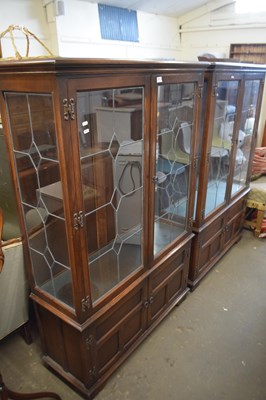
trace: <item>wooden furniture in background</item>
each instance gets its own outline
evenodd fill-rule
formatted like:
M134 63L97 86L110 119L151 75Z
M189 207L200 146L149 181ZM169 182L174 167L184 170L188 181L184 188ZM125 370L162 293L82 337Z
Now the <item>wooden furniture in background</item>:
M230 47L230 58L232 59L236 59L242 62L245 62L259 64L266 64L266 44L264 43L250 43L246 44L231 44Z
M251 169L251 162L256 141L258 121L260 112L263 86L266 68L244 64L235 64L213 63L213 68L206 71L205 76L205 91L203 120L201 126L201 162L198 168L198 191L193 228L195 235L192 242L192 252L189 273L189 285L193 289L233 244L240 240L245 210L245 197L249 190L249 184Z

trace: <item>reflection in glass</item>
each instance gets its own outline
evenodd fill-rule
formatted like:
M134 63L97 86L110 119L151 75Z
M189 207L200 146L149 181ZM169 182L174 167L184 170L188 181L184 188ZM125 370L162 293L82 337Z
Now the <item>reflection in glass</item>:
M187 212L188 196L191 142L191 137L193 129L193 114L195 85L192 83L180 84L172 84L160 85L158 88L158 94L157 111L158 109L156 144L156 162L154 178L155 209L154 220L154 256L175 240L181 234L186 230L187 224Z
M21 94L5 93L8 110L9 122L11 130L13 149L18 175L18 180L32 264L34 277L36 286L70 306L73 306L71 278L66 237L62 191L53 113L52 96L46 95L19 93Z
M143 221L142 213L143 191L143 88L139 87L134 88L103 90L81 92L77 93L79 137L84 204L85 210L85 223L88 240L89 263L92 297L93 302L97 300L142 266L142 243Z
M238 89L239 81L219 81L217 86L214 121L213 130L212 143L209 156L209 161L208 182L205 209L205 216L211 212L225 201L227 183L229 171L230 156L232 143L232 139L234 128Z
M252 136L254 132L254 127L257 104L259 92L260 81L256 80L247 80L245 82L243 104L242 112L241 117L241 126L238 135L236 158L232 188L231 195L233 195L241 189L245 188L247 179L248 168L249 164L251 148Z

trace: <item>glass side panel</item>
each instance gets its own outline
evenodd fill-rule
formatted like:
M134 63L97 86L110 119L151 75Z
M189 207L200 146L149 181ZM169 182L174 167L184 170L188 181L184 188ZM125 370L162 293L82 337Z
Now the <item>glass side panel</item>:
M73 306L72 286L65 227L65 220L63 206L63 199L53 112L52 96L44 94L5 93L14 154L16 166L21 199L35 282L36 286L68 305Z
M140 268L142 264L143 204L143 87L133 87L125 89L100 90L81 92L77 93L78 109L79 143L80 148L84 206L89 257L89 267L91 283L92 300L96 301L130 275Z
M236 158L231 195L233 195L246 186L247 176L250 158L251 146L254 129L255 118L258 99L259 92L260 82L259 80L245 80L244 92L243 105L241 116L241 125L240 129L238 133L238 140Z
M217 87L214 122L209 164L208 179L207 192L205 208L205 214L206 216L225 201L226 192L229 170L231 151L231 142L234 128L239 81L219 81Z
M178 238L187 228L187 210L189 181L191 137L193 129L194 95L195 89L195 83L180 83L178 84L167 84L158 86L157 119L156 150L156 161L154 177L155 186L154 193L155 199L154 222L154 255L161 251L167 246Z

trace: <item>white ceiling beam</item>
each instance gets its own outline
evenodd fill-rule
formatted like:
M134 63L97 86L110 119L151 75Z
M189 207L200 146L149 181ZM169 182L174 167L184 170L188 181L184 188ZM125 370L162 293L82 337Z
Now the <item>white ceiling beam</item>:
M233 3L235 3L235 0L218 0L216 1L211 1L203 6L183 15L183 16L178 18L178 22L180 26L181 26L195 19L202 17L202 16L207 14L218 9Z

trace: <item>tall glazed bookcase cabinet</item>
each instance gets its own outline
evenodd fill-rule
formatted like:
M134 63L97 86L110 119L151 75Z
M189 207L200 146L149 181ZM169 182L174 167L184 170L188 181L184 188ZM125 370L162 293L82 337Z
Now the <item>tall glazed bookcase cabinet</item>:
M24 251L41 337L44 361L79 390L87 398L93 397L110 375L176 304L180 303L188 291L187 281L191 247L197 164L199 157L199 125L206 64L190 64L101 60L48 59L25 61L3 61L0 65L1 111L9 156L17 197L24 243Z
M193 230L195 236L193 240L189 274L189 287L194 288L230 247L240 239L245 211L245 197L249 189L249 185L253 152L256 143L258 123L260 113L265 75L265 65L213 63L205 73L202 118L200 133L200 147L201 160L198 172Z

